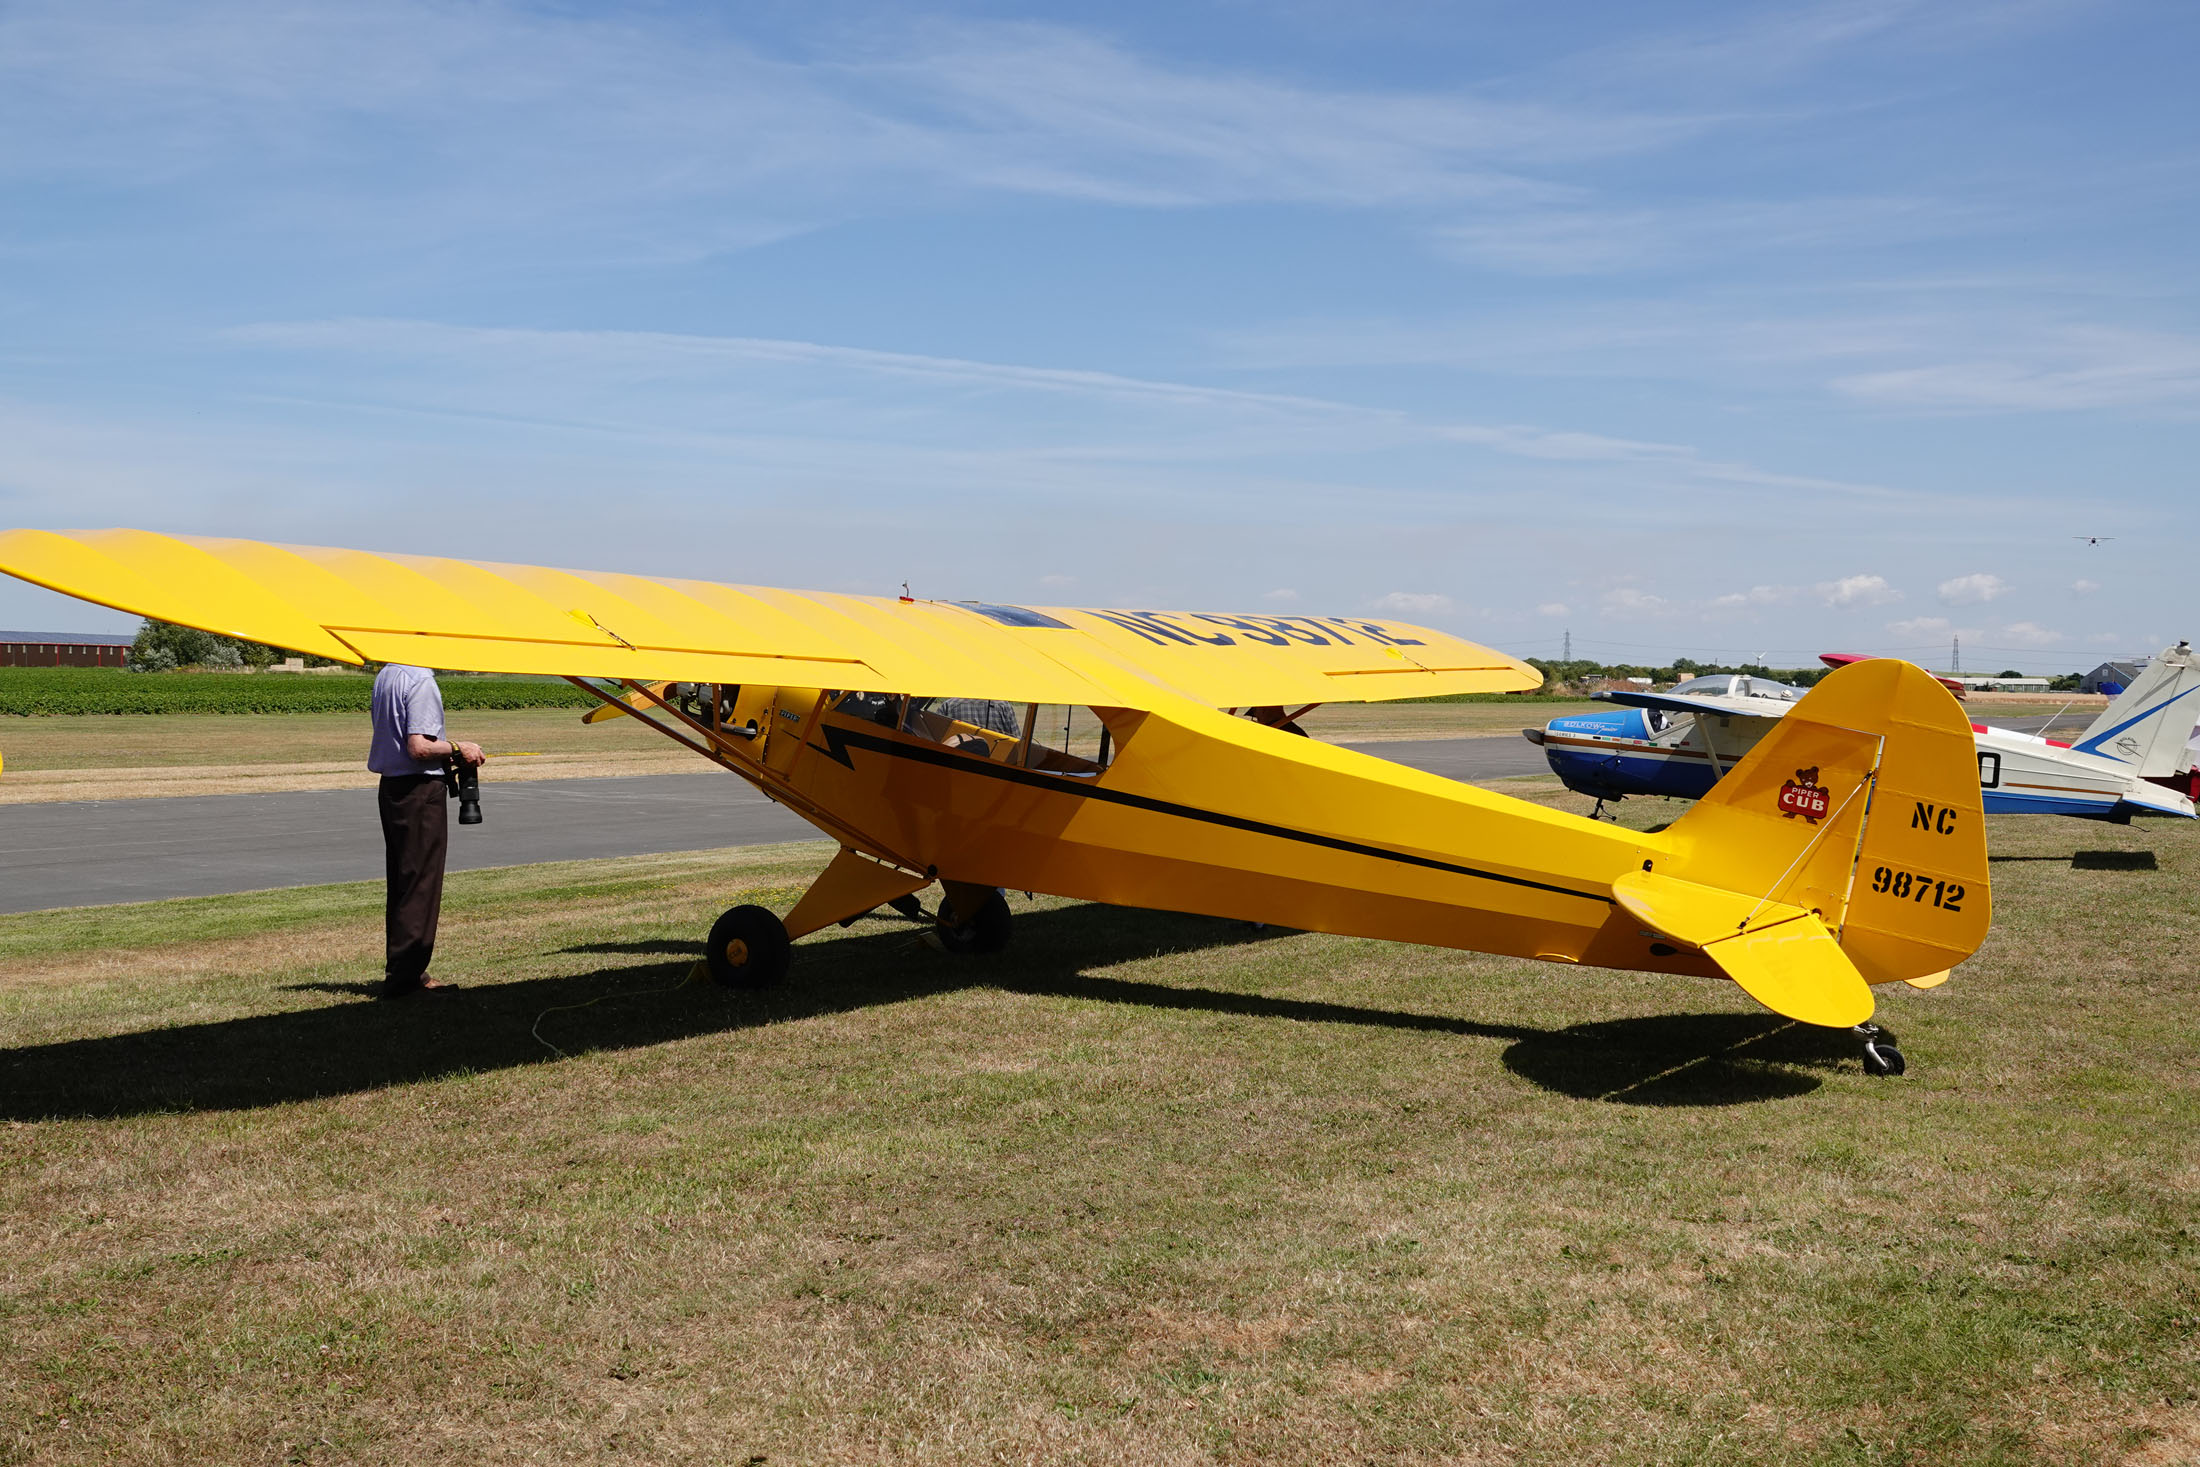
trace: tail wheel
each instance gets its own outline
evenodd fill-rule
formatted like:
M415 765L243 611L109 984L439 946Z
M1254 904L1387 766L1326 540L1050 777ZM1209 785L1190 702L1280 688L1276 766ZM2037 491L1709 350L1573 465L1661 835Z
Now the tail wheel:
M980 955L996 953L1007 947L1012 927L1012 916L1004 895L994 888L978 906L975 914L965 920L952 908L943 902L938 933L941 944L948 952L960 955Z
M785 978L791 962L791 942L781 918L763 907L748 905L728 909L714 922L707 940L705 961L713 980L725 987L752 989L775 986Z
M1867 1074L1877 1077L1891 1077L1903 1075L1906 1070L1906 1061L1899 1049L1886 1042L1867 1042L1863 1047L1863 1066Z
M1856 1032L1864 1041L1862 1048L1862 1063L1866 1074L1877 1077L1891 1077L1903 1075L1906 1070L1905 1058L1896 1046L1896 1037L1893 1032L1875 1023L1868 1022L1856 1027Z

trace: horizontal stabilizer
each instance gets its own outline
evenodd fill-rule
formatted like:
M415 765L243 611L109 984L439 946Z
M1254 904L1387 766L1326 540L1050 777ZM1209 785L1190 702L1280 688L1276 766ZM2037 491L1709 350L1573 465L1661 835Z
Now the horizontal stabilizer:
M1801 1022L1832 1027L1851 1027L1869 1020L1875 1007L1871 990L1839 944L1815 917L1805 913L1787 922L1751 930L1706 948L1705 952L1734 981L1765 1007Z
M1868 1020L1875 1008L1869 986L1816 914L1802 908L1650 872L1628 872L1614 882L1614 896L1632 916L1681 945L1698 948L1728 976L1765 1007L1800 1022L1845 1028Z

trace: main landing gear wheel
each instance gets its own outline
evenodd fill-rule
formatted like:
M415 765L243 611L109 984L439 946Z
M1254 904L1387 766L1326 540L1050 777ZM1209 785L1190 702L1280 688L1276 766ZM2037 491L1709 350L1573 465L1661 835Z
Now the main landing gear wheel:
M706 943L705 961L713 980L725 987L752 989L775 986L785 978L791 962L791 942L781 918L763 907L748 905L728 909L714 923Z
M997 953L1007 947L1012 927L1011 913L1002 891L994 888L979 905L975 914L966 921L959 920L953 908L943 900L937 934L941 944L949 953L960 955L981 955Z
M1906 1061L1896 1045L1896 1035L1874 1022L1856 1026L1856 1031L1863 1040L1862 1061L1865 1073L1877 1077L1899 1076L1905 1073Z

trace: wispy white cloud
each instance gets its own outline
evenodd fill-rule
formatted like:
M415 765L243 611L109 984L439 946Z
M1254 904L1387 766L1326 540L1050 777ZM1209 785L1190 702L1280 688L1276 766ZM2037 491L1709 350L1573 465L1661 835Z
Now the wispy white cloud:
M1738 610L1769 607L1790 604L1798 597L1800 587L1759 584L1744 592L1728 593L1712 598L1709 604L1714 610Z
M1540 305L1536 310L1496 309L1450 319L1302 321L1234 332L1216 342L1222 361L1275 368L1394 366L1441 367L1577 378L1685 379L1757 395L1775 390L1910 416L1957 416L2009 412L2106 412L2185 420L2200 412L2200 334L2136 327L2116 319L2160 316L2164 293L2080 278L2035 274L1820 283L1810 291L1711 288L1687 294ZM1645 220L1614 217L1581 247L1581 267L1603 267L1598 239L1608 235L1611 265L1652 259ZM1572 267L1569 247L1545 245L1526 213L1487 222L1490 237L1516 239L1523 256L1541 255L1553 274ZM1732 242L1682 249L1674 258L1726 260L1754 246ZM1831 308L1808 309L1813 294L1834 300Z
M1891 634L1905 639L1921 637L1943 637L1961 634L1947 618L1935 616L1921 616L1886 623L1886 630Z
M1277 588L1264 593L1262 599L1277 603L1292 603L1299 600L1299 593L1295 589L1285 588Z
M2070 589L2075 593L2081 595L2093 594L2101 589L2100 583L2084 578L2080 578L2072 583Z
M1632 94L1739 95L1764 91L1791 98L1800 77L1831 65L1854 65L1861 51L1926 56L1954 49L1972 53L1993 42L2022 36L2088 7L2094 0L1816 0L1812 3L1767 8L1595 46L1568 60L1565 71Z
M1953 606L1980 604L1992 601L2010 592L2013 588L1999 576L1989 573L1976 573L1941 581L1936 590L1942 604Z
M1570 608L1564 602L1548 602L1539 604L1535 609L1538 615L1549 617L1562 617L1568 615Z
M1373 610L1407 615L1447 615L1455 609L1455 602L1451 596L1441 593L1392 591L1375 599L1371 606Z
M430 366L462 372L474 388L520 380L540 387L561 373L568 383L643 385L661 402L760 368L801 368L897 379L944 389L1026 393L1118 403L1254 424L1269 448L1283 447L1286 431L1334 448L1369 449L1413 444L1469 446L1515 458L1653 471L1662 478L1704 485L1798 490L1875 500L1915 500L1879 486L1790 474L1704 455L1690 446L1515 424L1482 424L1424 418L1401 410L1296 394L1263 392L1085 370L991 362L780 339L624 331L556 331L474 327L422 321L342 320L254 325L227 332L227 340L250 347L330 354L389 364L414 364L391 378L391 391L402 392ZM1105 452L1133 456L1156 451L1151 433L1122 437ZM1211 451L1212 443L1178 437L1163 456ZM452 406L441 385L432 390L442 411ZM1247 451L1243 441L1231 440L1230 451Z
M1814 590L1826 606L1837 608L1884 605L1902 599L1902 593L1890 585L1884 577L1874 574L1857 574L1817 584Z
M1838 392L1877 404L1902 408L2004 412L2070 412L2109 409L2200 408L2200 338L2097 326L2072 326L2045 332L2000 354L1848 375L1833 381Z
M771 52L710 17L643 9L608 15L490 0L475 5L416 0L350 5L291 0L214 0L181 8L138 0L26 0L0 14L0 174L118 175L142 186L236 172L309 178L335 165L345 171L347 190L300 188L290 222L450 234L538 232L551 216L569 220L568 241L673 254L727 248L940 190L1034 195L1148 209L1277 202L1352 207L1509 206L1556 196L1533 169L1665 147L1716 124L1691 112L1445 91L1327 87L1144 57L1087 32L1045 24L872 20L867 38L818 56Z
M1729 202L1675 201L1636 206L1577 203L1545 207L1525 198L1515 207L1437 229L1433 237L1444 250L1473 262L1537 274L1570 275L1661 268L1711 257L1727 259L1752 253L1841 248L1868 242L1876 246L1943 235L1977 225L1978 219L1942 201L1897 198L1812 198Z
M2066 634L2043 627L2032 621L2020 621L2002 626L1996 633L1997 638L2008 644L2023 648L2046 649L2060 645L2070 640Z
M1600 604L1607 613L1618 615L1657 616L1668 614L1675 609L1674 604L1666 599L1631 585L1619 585L1606 590L1600 597Z

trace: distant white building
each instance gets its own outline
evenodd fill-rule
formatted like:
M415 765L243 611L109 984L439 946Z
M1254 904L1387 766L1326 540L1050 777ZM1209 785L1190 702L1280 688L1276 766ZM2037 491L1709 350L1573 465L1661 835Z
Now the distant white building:
M1963 684L1968 691L1991 692L2036 692L2045 693L2049 687L2049 679L2045 677L1965 675L1954 679Z

